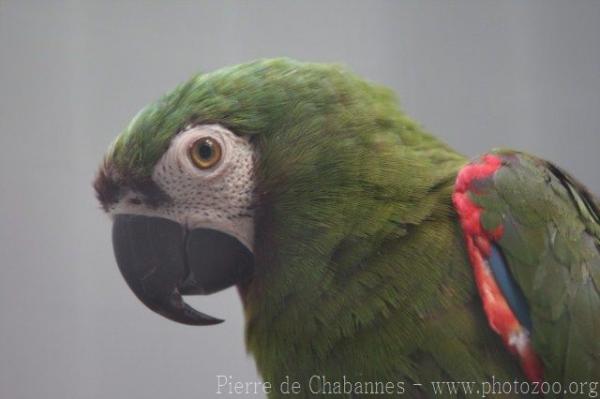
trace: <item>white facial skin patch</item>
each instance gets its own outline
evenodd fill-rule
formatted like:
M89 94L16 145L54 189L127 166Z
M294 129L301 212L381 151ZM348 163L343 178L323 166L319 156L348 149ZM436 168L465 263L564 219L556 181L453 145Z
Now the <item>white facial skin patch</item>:
M254 148L247 137L241 137L217 124L192 126L177 134L173 139L169 148L156 165L152 175L153 181L172 199L168 203L152 208L142 204L136 204L130 201L138 196L135 192L128 192L111 210L111 215L126 213L162 217L178 222L189 229L200 228L209 228L226 233L236 238L253 252L254 216L252 209L254 186ZM190 152L198 140L211 138L221 149L221 159L211 167L204 169L200 168L193 162Z

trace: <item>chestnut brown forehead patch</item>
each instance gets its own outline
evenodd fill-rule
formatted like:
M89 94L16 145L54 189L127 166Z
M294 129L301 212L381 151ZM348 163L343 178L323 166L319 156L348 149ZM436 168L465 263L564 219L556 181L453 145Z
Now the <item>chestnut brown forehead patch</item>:
M100 167L93 184L96 196L102 207L106 212L112 206L119 202L125 193L130 190L139 195L135 200L145 204L151 207L157 207L170 201L170 197L150 178L118 178L112 171L113 169L109 163L105 163Z
M110 165L104 163L99 169L94 180L93 185L96 195L96 197L100 203L105 212L109 210L110 206L118 202L121 196L121 187L111 176L110 171Z

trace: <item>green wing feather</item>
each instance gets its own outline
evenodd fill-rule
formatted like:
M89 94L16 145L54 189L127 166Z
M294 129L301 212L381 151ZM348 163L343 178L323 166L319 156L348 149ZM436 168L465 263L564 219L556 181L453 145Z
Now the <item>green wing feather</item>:
M508 151L495 151L503 160L503 166L487 181L479 192L471 192L472 198L483 209L481 219L484 228L490 230L500 225L504 227L504 235L498 242L506 257L509 268L528 301L533 322L532 338L534 347L544 362L546 381L597 381L600 377L600 261L600 203L583 185L554 165L526 154Z

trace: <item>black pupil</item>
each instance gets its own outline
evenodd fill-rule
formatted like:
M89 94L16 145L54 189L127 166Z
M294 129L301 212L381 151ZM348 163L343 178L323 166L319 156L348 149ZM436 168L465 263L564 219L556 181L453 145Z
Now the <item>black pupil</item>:
M213 153L212 143L205 141L198 147L198 155L199 155L201 159L208 160L212 157Z

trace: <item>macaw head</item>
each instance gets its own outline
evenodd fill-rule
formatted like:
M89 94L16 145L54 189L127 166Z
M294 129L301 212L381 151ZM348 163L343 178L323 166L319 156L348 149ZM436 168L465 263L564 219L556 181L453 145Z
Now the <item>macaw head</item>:
M413 166L423 161L414 151L425 137L414 124L398 111L394 97L389 90L370 84L337 66L303 63L283 59L257 61L196 76L142 110L114 142L101 165L94 184L99 201L113 221L113 244L117 262L127 283L139 299L152 310L174 321L195 325L215 324L221 320L197 311L183 301L182 295L209 294L237 284L243 293L245 303L262 303L272 308L283 304L292 292L309 293L332 282L336 277L335 263L352 254L361 237L377 237L388 225L418 217L409 206L390 206L387 199L394 199L397 204L407 203L427 187L431 178ZM247 318L262 310L248 305Z

